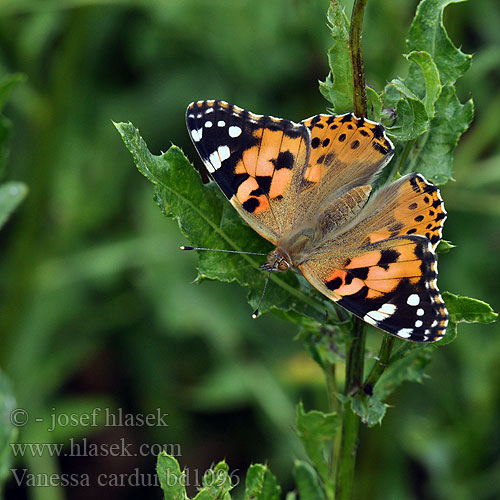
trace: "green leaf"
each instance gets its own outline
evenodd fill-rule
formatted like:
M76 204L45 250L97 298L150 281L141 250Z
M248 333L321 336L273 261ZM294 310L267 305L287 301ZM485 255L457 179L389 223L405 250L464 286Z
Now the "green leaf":
M396 120L394 125L386 127L386 131L389 136L397 140L404 141L413 140L428 130L429 124L429 119L424 104L416 95L412 90L408 88L402 80L398 79L394 79L385 89L385 97L384 102L386 107L392 108L396 110Z
M173 146L161 156L152 155L141 137L132 124L121 123L115 124L132 156L139 171L155 185L155 200L165 215L176 219L182 232L194 246L222 249L267 253L272 249L271 245L256 234L241 218L223 195L215 182L204 186L199 175L178 147ZM200 252L198 281L209 279L230 282L235 281L249 289L249 301L255 309L261 296L266 276L259 269L259 265L263 263L263 258L249 255L222 254L218 252ZM262 313L274 308L286 311L294 311L325 322L325 307L332 309L330 301L326 307L299 289L299 281L293 273L283 273L278 276L272 275L270 284L261 308Z
M405 57L411 62L408 75L405 81L405 85L413 90L417 94L419 99L423 102L428 118L431 119L434 117L434 104L439 96L441 89L439 74L438 70L430 54L424 51L413 51Z
M245 500L279 500L281 493L281 489L275 477L270 471L267 466L260 464L254 464L249 467L246 478Z
M310 322L311 324L303 327L297 336L303 342L306 349L323 370L326 366L334 364L338 362L344 362L345 358L345 338L349 334L351 322L347 321L343 325L337 317L334 321L340 323L334 327L327 324L319 324L315 322Z
M415 139L424 133L429 129L430 121L435 113L434 105L441 91L441 88L438 71L430 55L424 51L414 51L405 56L410 62L408 76L403 80L397 78L392 80L385 89L385 105L392 108L396 109L396 120L394 124L388 124L387 130L388 134L401 141L406 141Z
M456 248L456 245L452 244L450 241L446 240L441 240L438 245L436 249L437 254L438 253L448 253L451 249Z
M458 3L464 0L422 0L418 6L416 14L410 28L407 44L409 51L426 51L431 55L439 72L442 87L453 83L469 68L471 61L471 56L463 53L455 47L449 38L443 24L443 12L445 7L451 3Z
M446 6L456 0L422 0L418 6L416 15L410 29L407 45L410 52L407 57L410 63L408 74L404 80L395 79L385 88L384 104L396 110L397 117L395 124L387 129L388 134L394 138L403 141L414 140L426 132L430 132L419 140L417 152L413 156L409 171L416 167L430 180L440 185L451 179L451 154L460 136L468 127L472 118L472 102L461 105L455 94L454 83L470 66L471 56L465 54L455 47L449 39L443 24L443 11ZM394 92L400 92L399 99Z
M443 296L450 316L446 334L443 339L436 344L442 346L447 344L455 340L458 332L458 323L463 322L472 323L476 322L485 323L491 323L495 321L498 316L488 304L480 300L462 296L458 296L449 292L443 292Z
M10 384L4 375L0 371L0 497L3 498L3 491L5 482L10 475L10 469L12 461L12 452L10 444L16 441L18 432L17 428L12 425L11 420L12 411L16 408L16 403L11 390Z
M330 462L331 452L331 445L341 425L341 417L336 413L325 413L315 410L305 412L301 402L297 407L297 433L303 444L308 456L326 485L329 481L331 464Z
M215 466L207 470L204 475L202 481L202 488L196 496L194 500L214 499L227 500L231 500L230 492L233 487L231 478L229 474L229 468L225 461L221 461Z
M4 225L8 218L25 197L28 191L27 185L19 182L8 182L0 186L0 228Z
M335 113L339 114L353 110L353 85L349 43L349 21L342 8L337 0L331 0L328 12L328 25L332 35L333 43L328 52L328 59L330 72L325 81L320 83L320 90L323 96L330 102Z
M368 109L368 117L376 122L380 122L382 113L383 103L381 98L377 92L371 87L367 86L366 89L367 93Z
M422 382L425 377L425 369L431 360L431 355L435 348L434 346L424 346L408 342L405 342L402 346L391 358L388 366L375 386L374 390L374 394L379 400L383 401L400 385L405 381Z
M163 491L164 496L164 500L186 500L188 499L185 488L185 474L181 472L178 462L174 457L163 452L158 456L157 465L157 473L160 481L160 485Z
M325 495L320 485L318 476L315 470L306 462L297 460L294 465L293 473L297 487L300 499L309 500L325 500Z
M473 117L474 109L472 99L463 104L460 103L456 95L456 89L452 86L445 86L435 104L435 117L431 122L430 127L431 131L422 141L419 154L414 159L412 164L418 165L418 171L425 175L427 179L436 184L443 184L452 178L452 155L460 137L468 129Z
M370 396L360 392L351 398L352 410L360 417L361 421L369 427L372 427L377 424L380 424L386 412L387 405L380 400L377 396L373 395Z
M448 292L443 292L443 298L446 304L450 317L450 321L456 323L464 322L469 323L473 323L477 322L482 323L491 323L497 320L498 314L494 312L490 305L478 299L455 295L455 294Z

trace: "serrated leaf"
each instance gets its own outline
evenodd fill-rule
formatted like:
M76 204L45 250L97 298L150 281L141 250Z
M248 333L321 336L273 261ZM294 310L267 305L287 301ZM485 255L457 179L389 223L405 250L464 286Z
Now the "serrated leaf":
M471 61L471 56L464 53L455 47L449 38L443 24L443 12L445 7L452 3L458 3L465 0L422 0L418 6L416 14L410 28L407 44L409 51L426 51L431 55L440 74L441 85L445 86L454 82L469 68Z
M384 403L375 395L370 396L364 393L359 393L351 398L352 409L360 418L363 423L370 427L380 424L386 412L387 405Z
M343 325L340 324L335 327L329 325L313 324L302 328L297 337L302 340L306 349L314 360L324 369L326 366L334 364L338 362L344 362L345 358L345 339L344 330L349 328L350 322ZM339 321L336 317L335 321Z
M396 110L396 120L393 125L386 128L386 131L389 136L400 141L407 141L415 139L427 131L429 126L429 119L423 103L412 90L407 87L400 79L396 79L389 83L385 90L385 105Z
M418 382L422 382L425 377L425 369L431 360L431 355L435 348L434 346L424 346L406 342L392 357L388 366L375 386L374 390L374 394L379 400L383 401L400 385L405 381Z
M231 500L230 492L233 487L231 478L229 474L229 468L225 461L221 461L216 465L205 472L202 479L202 487L197 495L196 494L195 500L214 499L227 500Z
M297 487L300 499L309 500L325 500L325 495L320 485L318 476L315 470L306 462L297 460L294 465L293 473Z
M353 84L349 45L349 21L344 11L337 0L331 0L328 12L328 25L332 35L333 43L328 52L328 59L330 72L325 81L320 83L320 90L322 94L332 105L334 112L339 114L353 110Z
M339 430L341 425L341 417L336 413L325 413L315 410L305 412L301 402L297 407L297 433L303 444L308 456L326 485L329 481L330 469L332 465L330 462L331 458L332 444L336 434Z
M245 486L246 486L244 500L279 500L281 493L281 489L277 482L276 478L266 466L261 464L254 464L249 467L247 474Z
M0 497L3 498L3 491L5 482L10 475L10 469L13 457L10 444L17 440L18 429L11 424L11 414L16 407L16 403L12 393L10 384L4 375L0 371Z
M161 156L152 155L135 127L129 123L114 123L133 157L138 170L155 185L155 200L165 215L176 219L182 232L194 246L266 253L272 249L271 245L255 233L239 216L214 183L203 185L199 175L178 147L173 146ZM219 252L199 252L199 281L209 279L230 282L234 281L249 289L249 300L252 307L256 307L262 293L266 276L258 268L266 258L247 255L223 254ZM279 276L273 275L261 308L261 313L274 308L304 314L323 322L325 321L325 307L301 290L296 276L291 273L284 273Z
M0 186L0 228L4 225L8 218L26 196L28 189L25 184L18 182L7 182Z
M439 72L430 54L424 51L414 51L405 56L411 62L408 75L404 80L405 85L413 91L423 103L428 117L431 120L435 115L434 105L439 96L442 87L440 81Z
M409 72L405 80L394 80L385 89L385 105L396 109L397 113L396 123L388 129L388 134L397 139L405 141L414 140L430 129L429 135L422 138L420 148L425 150L425 164L422 165L422 153L413 158L410 170L417 169L435 183L446 183L451 177L451 154L460 136L468 126L472 118L472 102L467 103L464 109L459 108L460 104L457 99L452 107L458 116L450 117L451 94L455 95L453 83L469 68L471 57L458 50L449 39L443 24L443 10L449 4L459 0L421 0L410 29L407 45L410 52L407 57L410 62ZM396 87L401 94L401 99L396 104L391 86ZM427 118L422 115L421 103ZM431 154L439 150L439 154ZM405 91L405 86L410 92Z
M425 175L428 180L439 185L445 183L452 178L452 154L460 137L467 129L472 121L474 109L471 99L464 104L460 103L456 95L456 89L452 86L447 86L442 89L440 96L435 104L435 117L430 123L431 131L424 140L419 153L413 163L418 166L418 171Z
M377 121L375 122L380 122L382 113L383 103L381 98L377 92L371 87L367 86L366 88L368 105L368 117L372 120Z
M478 322L481 323L491 323L497 320L498 314L494 312L490 305L478 299L463 296L459 296L449 292L443 292L443 298L446 304L450 317L450 321L457 323L463 322L470 323Z
M160 481L160 485L163 491L164 496L164 500L186 500L188 499L185 488L185 477L184 473L180 471L180 467L175 457L174 457L163 452L158 456L157 465L157 473Z

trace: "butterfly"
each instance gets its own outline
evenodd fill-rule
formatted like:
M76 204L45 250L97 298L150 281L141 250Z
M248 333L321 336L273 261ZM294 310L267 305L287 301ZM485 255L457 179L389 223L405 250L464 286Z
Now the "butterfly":
M394 148L381 125L350 113L339 115L318 114L299 123L270 116L258 115L220 100L205 100L191 103L187 108L186 121L189 134L208 172L240 215L256 232L276 246L262 268L269 271L285 271L291 268L298 269L317 290L369 324L400 338L420 342L438 341L445 333L449 316L437 285L437 264L435 250L442 237L442 227L447 215L439 190L419 173L411 173L373 192L373 183L377 175L393 156Z

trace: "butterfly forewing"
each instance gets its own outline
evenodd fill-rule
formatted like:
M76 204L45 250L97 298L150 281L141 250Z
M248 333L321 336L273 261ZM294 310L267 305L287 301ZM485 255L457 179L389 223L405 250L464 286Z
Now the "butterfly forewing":
M292 200L296 199L298 185L309 154L310 133L306 127L288 120L283 120L268 116L258 115L221 101L197 101L188 107L186 118L187 126L194 144L198 151L208 171L240 214L254 229L271 242L276 243L283 234L288 217L293 210Z
M370 184L378 173L392 158L394 151L393 145L386 135L382 126L367 119L355 117L352 113L337 116L329 115L316 115L302 122L311 132L311 151L306 169L303 176L301 195L301 208L296 215L298 220L308 206L312 214L320 210L325 201L337 198L355 187Z

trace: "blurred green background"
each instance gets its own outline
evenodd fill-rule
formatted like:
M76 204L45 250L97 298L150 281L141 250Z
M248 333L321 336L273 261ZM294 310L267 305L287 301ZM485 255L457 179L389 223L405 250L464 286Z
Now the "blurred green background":
M295 405L301 397L307 407L326 408L322 376L294 339L296 329L271 314L254 322L242 288L218 283L194 284L197 257L177 251L185 242L174 221L165 219L152 200L152 186L138 172L111 121L132 121L156 155L175 142L198 167L200 163L184 127L184 112L189 101L218 97L254 111L297 120L326 110L316 82L328 73L326 54L330 41L326 21L327 0L172 0L166 1L0 0L0 77L20 71L28 78L14 92L4 113L14 124L5 179L25 181L30 194L2 231L0 273L2 287L0 363L20 407L27 410L31 420L19 430L19 443L83 443L106 445L123 442L137 455L141 443L162 444L189 470L192 486L211 463L224 458L241 481L250 462L267 461L286 491L294 487L290 472L294 457L304 455L293 430ZM436 352L425 384L405 384L389 401L393 405L381 427L362 430L356 484L356 499L500 499L500 327L496 325L460 325L458 341ZM444 20L453 41L467 53L475 53L471 70L457 84L462 102L472 94L476 105L475 121L457 148L454 182L443 188L448 215L444 236L458 247L440 258L440 289L483 299L500 310L500 141L500 4L487 0L477 0L448 6ZM162 498L159 487L97 486L97 475L144 473L153 481L157 449L150 456L63 456L71 449L67 445L57 458L28 452L11 466L35 473L90 474L90 487L44 488L18 486L10 473L5 493L6 499ZM418 2L411 0L368 1L364 40L367 82L379 91L387 81L405 73L404 39ZM95 407L134 414L167 413L168 426L91 427L62 425L50 432L52 415L89 414ZM370 341L375 350L380 334L370 331Z

